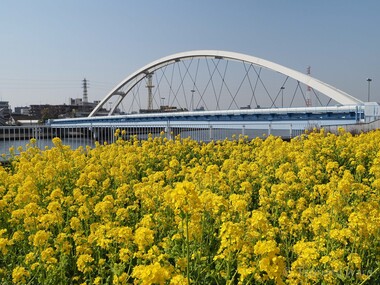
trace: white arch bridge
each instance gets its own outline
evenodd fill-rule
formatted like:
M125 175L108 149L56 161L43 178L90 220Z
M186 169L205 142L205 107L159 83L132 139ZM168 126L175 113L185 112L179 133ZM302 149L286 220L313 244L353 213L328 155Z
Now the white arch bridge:
M201 137L202 140L213 139L223 139L239 133L253 137L268 133L290 138L307 129L315 127L361 125L377 120L380 112L378 103L372 102L364 102L345 92L310 76L310 67L306 74L263 59L239 53L214 50L201 50L174 54L149 63L128 76L106 95L87 117L52 120L49 125L58 128L80 127L89 128L103 128L103 130L125 129L129 135L136 134L143 136L149 133L181 134L183 136ZM103 132L98 130L93 133L97 137Z

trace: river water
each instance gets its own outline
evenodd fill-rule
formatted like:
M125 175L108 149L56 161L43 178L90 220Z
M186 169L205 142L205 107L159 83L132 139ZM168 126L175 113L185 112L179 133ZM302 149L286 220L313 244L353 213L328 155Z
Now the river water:
M172 139L178 135L182 138L192 137L191 138L198 141L208 142L212 140L236 139L241 135L247 136L251 139L257 137L264 137L271 134L285 138L293 137L301 134L304 130L298 129L290 133L288 128L283 127L281 130L280 128L269 130L264 129L222 128L207 128L203 127L198 129L194 128L171 128L171 131L166 133L158 132L151 132L152 137L160 136L164 136L170 139ZM21 146L24 150L30 141L27 139L13 139L7 138L0 139L0 155L5 153L5 156L0 159L7 160L10 154L9 148L14 147L15 151L15 154L19 154L18 148ZM95 139L88 136L64 136L61 138L63 145L69 145L72 149L76 149L80 146L87 147L85 146L95 147ZM41 138L36 139L37 146L41 149L53 147L52 138ZM110 133L97 138L100 142L106 141L110 143L115 140L113 133ZM138 139L143 140L148 138L149 134L145 131L137 134Z
M6 157L9 157L10 153L9 148L13 147L15 151L15 154L19 154L21 152L17 149L22 146L23 150L25 150L27 145L31 142L28 140L4 140L0 141L0 155L5 154ZM68 145L72 148L70 149L75 149L79 147L80 146L87 147L85 146L95 147L95 141L91 139L79 138L65 138L61 140L64 145ZM41 149L50 148L54 146L54 145L51 139L40 139L36 141L36 145Z

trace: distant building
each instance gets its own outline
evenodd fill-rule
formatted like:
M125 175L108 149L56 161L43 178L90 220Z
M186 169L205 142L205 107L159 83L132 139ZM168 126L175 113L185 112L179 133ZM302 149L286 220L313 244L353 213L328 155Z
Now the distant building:
M0 111L5 118L9 118L10 114L11 114L11 110L9 104L9 102L7 101L0 101Z
M21 115L29 115L30 113L30 107L26 107L28 106L24 107L15 107L15 109L14 114Z
M82 98L70 98L70 102L69 103L70 105L74 105L78 106L79 105L83 105L83 101Z
M82 98L71 98L70 97L69 102L71 109L71 114L63 114L59 117L85 117L89 115L92 111L99 103L100 101L89 102L85 102ZM102 111L107 112L104 108L99 111ZM104 113L105 115L108 113Z
M9 103L5 101L0 101L0 125L5 124L9 121L11 117L19 124L33 124L37 122L42 123L46 122L48 119L65 118L80 117L84 117L88 116L97 105L101 101L87 102L83 102L83 98L70 98L69 104L55 105L44 104L36 105L31 105L28 107L15 107L15 112L11 114ZM99 111L106 115L109 113L103 108Z
M0 101L0 125L4 125L10 120L11 114L11 110L8 101Z
M158 109L141 109L140 108L139 113L160 113L165 112L163 113L176 112L182 112L189 111L185 108L178 108L175 106L160 106L160 108Z
M71 113L72 110L70 105L51 105L45 104L43 105L31 105L30 108L30 116L37 118L41 121L43 122L47 120L48 119L54 119L60 117L60 115L65 114Z

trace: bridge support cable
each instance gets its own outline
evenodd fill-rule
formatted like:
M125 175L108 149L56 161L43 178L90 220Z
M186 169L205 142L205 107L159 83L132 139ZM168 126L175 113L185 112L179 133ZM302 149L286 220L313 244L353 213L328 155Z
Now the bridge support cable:
M216 90L213 79L213 77L216 71L218 65L220 61L220 59L219 58L218 62L216 66L213 60L211 60L214 64L214 68L212 72L211 73L210 68L208 60L206 59L207 70L209 75L210 76L208 81L206 85L204 90L203 90L201 98L206 91L210 83L211 83L212 88L216 101L216 110L220 110L220 107L218 98Z
M173 104L174 102L178 102L177 103L180 108L183 108L177 97L179 93L180 89L182 89L182 93L185 99L186 105L187 108L187 103L185 90L184 81L189 71L189 66L187 66L181 61L185 68L186 69L184 74L182 76L181 68L179 64L178 65L178 70L180 78L180 83L174 95L174 98L171 104ZM192 60L191 58L189 65L191 65Z
M160 89L158 77L155 71L154 74L155 83L157 87L154 92L153 94L154 102L156 105L160 106L161 103L160 103L161 98L163 98L161 95L161 91ZM157 96L158 98L158 103L157 100Z
M226 83L225 78L226 72L228 65L228 61L227 61L225 69L225 71L222 75L218 67L217 70L217 71L220 77L222 82L221 81L221 86L225 86L226 89L232 100L229 108L227 109L231 109L230 108L233 102L234 104L235 102L236 107L239 108L235 101L234 100L232 93L230 90L229 86Z
M252 93L252 95L249 102L249 105L251 108L252 104L252 99L255 98L255 103L257 107L257 104L258 106L257 101L255 97L255 92L252 86L252 82L251 81L250 76L247 76L248 83L251 91ZM247 67L245 63L244 65L244 68L247 74L250 72L248 70L247 72ZM251 63L249 66L249 70L251 69L252 65Z
M293 102L295 97L297 93L297 91L299 87L299 81L298 84L297 84L293 94L292 101L291 99L290 106L288 107L292 107L293 106Z
M168 100L169 105L170 105L171 95L172 93L174 97L175 91L174 93L172 82L173 82L174 74L175 65L173 64L171 80L169 82L169 80L164 72L162 73L163 75L163 77L168 85L169 89Z
M178 99L178 93L179 95L181 88L184 95L185 90L184 85L185 84L183 84L188 72L189 67L184 67L188 70L183 74L180 66L177 62L172 64L172 71L170 81L169 80L166 75L164 71L163 74L170 91L168 95L168 105L172 105L176 102L180 108L184 108L183 107L181 103ZM179 85L175 90L173 86L175 71L177 68L180 79L180 83ZM188 105L187 100L185 94L184 97L186 108ZM171 95L173 95L173 99L172 97Z
M322 105L323 107L323 104L320 99L318 95L312 87L311 89L313 92L321 107Z
M279 89L279 90L276 96L274 101L276 102L283 89L284 87L285 89L285 85L289 77L286 77L286 78L283 83ZM274 107L277 107L275 104ZM272 104L271 109L273 106Z
M194 108L194 99L193 97L196 90L197 90L198 93L200 93L196 81L197 83L197 80L199 69L200 58L198 58L194 78L191 73L190 71L189 73L190 66L191 68L190 63L187 67L187 75L188 75L190 79L192 84L192 88L190 89L191 95L190 103L188 106L187 99L187 90L184 89L184 94L186 105L186 106L189 110L193 110ZM192 57L191 62L193 62L193 58ZM186 65L185 66L186 68Z
M255 68L253 68L255 71L258 77L258 79L262 85L266 93L271 101L272 105L275 105L274 101L270 94L261 78L260 74L258 74Z
M255 84L254 88L252 90L252 85L250 80L249 78L250 85L252 92L252 96L250 102L250 107L252 104L252 99L254 99L256 107L257 109L259 106L255 93L256 93L256 91L258 83L258 77L256 77ZM262 68L259 69L259 75L261 72Z
M218 63L216 66L214 61L213 59L211 60L214 65L213 75L212 76L210 79L211 79L211 84L216 103L216 110L220 110L220 95L222 91L222 86L220 86L219 91L218 93L216 90L217 89L216 87L213 78L214 75L217 70L219 64L221 60L222 59L218 59ZM209 68L208 69L209 71Z
M281 89L279 89L275 97L274 102L276 102L278 98L281 93ZM274 108L272 107L277 108L277 104L276 106L273 102L271 106L270 107L270 108Z
M282 85L281 84L280 90L282 94L281 95L283 96L283 90L285 89L285 85L289 78L289 76L287 76L285 80ZM281 99L282 103L282 107L284 107L283 104L283 97L282 100Z
M185 90L185 85L183 83L184 80L187 75L193 83L193 89L190 90L194 90L195 82L191 75L190 68L193 62L193 59L195 58L191 58L190 62L186 67L186 65L183 61L182 63L183 65L186 69L186 71L182 81L181 82L183 89L183 94L187 110L191 110L191 106L188 105L187 98L187 90ZM199 64L199 60L198 58L198 62ZM191 103L191 98L190 101Z
M297 81L297 84L294 92L293 95L291 102L290 107L292 107L293 103L298 91L298 89L301 94L305 104L307 103L307 99L301 85L299 81Z
M195 77L193 80L191 76L191 78L193 82L193 86L191 90L192 95L191 96L191 109L189 110L193 111L199 107L197 105L197 108L194 108L194 94L196 86L197 76L198 78L199 66L200 60L198 57L196 70Z
M214 67L212 71L211 71L209 62L206 57L205 61L207 67L207 71L209 75L209 77L202 91L199 90L197 86L197 90L199 93L200 97L196 105L197 107L200 106L200 105L202 101L206 110L208 110L209 109L207 104L203 99L211 83L211 85L215 98L217 98L214 81L213 79L218 67L220 61L220 59L216 65L213 59L210 60L213 62ZM217 102L218 109L219 107L219 102Z
M166 64L160 69L156 69L154 72L156 80L156 85L157 87L155 91L154 98L158 97L157 96L157 92L158 93L159 101L160 103L161 98L164 98L162 94L161 93L161 89L160 87L164 78L164 75L168 67L168 64ZM168 96L167 100L170 101L170 90L168 95L167 93L165 96ZM159 77L158 75L158 71L159 72L161 73ZM157 104L157 100L155 98L155 103ZM174 65L171 66L174 68Z
M170 79L169 88L170 91L168 97L168 105L170 105L171 99L171 98L172 93L174 97L173 83L174 77L175 66L176 68L175 64L172 64L172 71ZM166 79L166 76L165 77Z
M172 102L169 102L169 105L173 105L175 101L176 103L176 100L179 105L177 98L177 96L182 87L183 90L183 78L179 64L176 64L178 71L178 72L180 79L180 83L179 85L173 94L174 98L173 96Z
M218 98L218 104L219 104L222 93L223 87L223 83L225 83L225 77L227 72L228 62L228 60L225 66L223 75L221 84L219 93ZM220 76L219 68L218 71L218 72ZM229 91L227 86L226 86L228 91Z
M126 111L128 112L126 113L132 113L133 110L132 109L134 105L135 102L135 100L137 104L136 93L135 95L136 91L134 88L132 91L131 89L132 97L131 95L132 104L129 105L129 107Z
M300 85L300 82L298 81L299 88L304 100L304 101L307 106L307 99L304 92L303 91Z
M243 85L243 84L248 76L250 69L252 65L251 64L248 70L246 70L246 72L243 77L237 89L233 98L233 102L234 101L236 106L238 107L236 108L239 108L238 105L237 105L235 100L237 95L238 95L240 90ZM228 109L230 109L232 105L232 101L231 103ZM245 63L243 62L244 67L245 67Z
M172 65L172 74L171 79L169 82L169 80L166 75L166 71L169 65L170 64L166 64L159 69L155 69L154 71L156 75L157 84L157 88L156 89L159 95L159 102L162 95L160 86L163 84L163 80L165 80L169 87L173 86L172 85L171 83L173 79L174 69L174 65ZM165 95L169 98L165 98L169 101L170 101L170 97L173 90L171 88L169 88L169 92ZM159 72L160 72L160 76L159 78L157 74ZM155 101L157 105L157 100L155 100Z
M136 101L139 109L143 109L143 106L141 101L140 90L143 81L142 80L140 81L137 83L136 82L137 89L136 91L137 95L137 99Z
M214 59L211 59L212 63L213 63L214 67L212 74L211 74L209 65L207 59L206 60L208 71L208 72L210 76L210 80L213 92L215 98L216 106L215 110L220 110L220 98L222 93L223 85L220 86L218 94L217 95L216 87L214 81L214 75L217 70L220 75L219 69L218 67L222 59L221 58L217 58L217 63L216 65ZM207 89L208 85L207 85L203 93L201 94L204 94ZM225 66L225 68L224 75L226 72L227 66Z
M137 102L139 110L140 109L142 109L141 98L141 96L139 96L139 92L141 84L142 81L141 81L137 83L137 94L138 94L136 102Z

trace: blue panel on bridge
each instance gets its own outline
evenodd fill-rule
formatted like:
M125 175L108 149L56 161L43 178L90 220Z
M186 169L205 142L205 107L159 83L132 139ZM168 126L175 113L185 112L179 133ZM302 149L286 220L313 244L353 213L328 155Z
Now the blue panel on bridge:
M94 123L108 125L106 124L141 123L151 123L171 121L172 122L230 122L271 122L294 121L298 121L302 122L309 121L322 121L326 120L347 121L354 121L358 122L364 119L364 113L352 111L328 112L284 112L274 113L273 111L269 113L247 113L225 114L220 113L216 114L207 112L198 112L195 116L193 111L190 115L190 113L162 114L146 115L142 114L136 115L129 115L107 116L97 117L75 118L54 120L49 123L53 126L56 125L66 125L89 124Z

